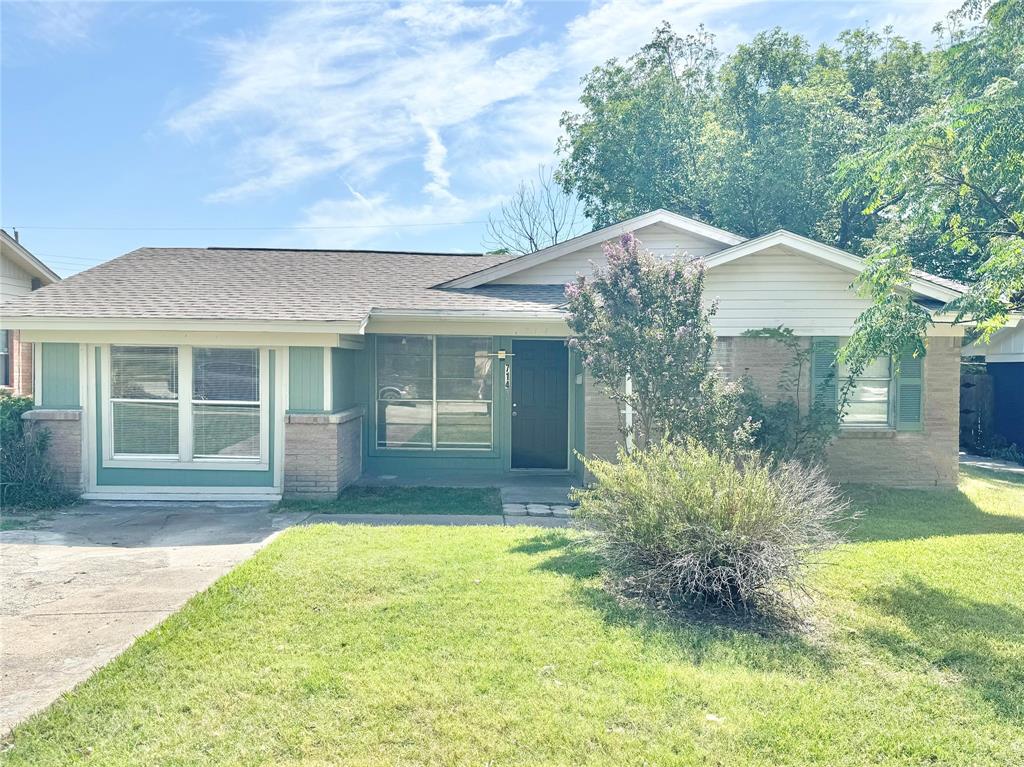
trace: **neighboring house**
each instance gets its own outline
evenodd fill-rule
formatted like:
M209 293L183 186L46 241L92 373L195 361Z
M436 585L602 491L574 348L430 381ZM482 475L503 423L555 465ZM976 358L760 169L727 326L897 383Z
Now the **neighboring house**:
M803 383L804 391L828 379L835 351L867 303L849 287L864 263L856 256L781 230L752 240L672 213L656 211L522 257L417 253L248 249L140 249L6 306L3 321L41 345L41 408L27 415L54 431L64 480L95 498L273 498L281 495L330 496L359 476L423 481L499 480L515 473L580 477L578 454L614 456L620 409L595 386L577 356L566 349L563 284L603 259L601 244L629 230L665 259L681 253L706 259L706 296L719 298L717 360L729 377L750 374L770 396L790 358L775 342L739 337L744 330L785 324L814 346L816 364ZM896 376L890 360L880 360L866 372L829 460L837 479L902 486L954 486L957 476L960 328L941 309L960 292L942 280L918 273L911 289L936 315L924 359L904 359Z
M60 277L4 230L0 230L0 305L44 286L60 281ZM22 343L19 332L15 330L0 330L0 387L11 390L18 395L31 395L33 391L33 347L31 343Z
M995 433L1010 443L1024 449L1024 323L1011 327L1006 327L994 333L987 344L979 340L965 346L962 353L966 357L984 357L986 368L992 384L992 415L991 424Z

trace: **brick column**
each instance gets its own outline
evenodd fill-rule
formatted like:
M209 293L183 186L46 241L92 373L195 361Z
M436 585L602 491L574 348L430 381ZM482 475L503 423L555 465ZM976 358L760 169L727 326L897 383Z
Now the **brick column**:
M336 497L339 491L359 477L362 471L362 450L363 408L358 407L331 414L287 414L285 424L284 495L292 498L329 499Z
M82 414L80 410L55 410L35 409L23 414L24 425L27 433L43 430L50 432L50 440L47 454L47 458L54 473L55 480L68 492L79 493L84 492L82 446Z

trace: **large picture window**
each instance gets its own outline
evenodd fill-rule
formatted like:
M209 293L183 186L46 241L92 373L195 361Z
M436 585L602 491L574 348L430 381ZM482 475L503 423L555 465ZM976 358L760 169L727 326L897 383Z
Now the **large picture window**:
M377 447L431 450L459 449L474 450L490 450L493 445L492 359L490 338L482 337L378 336L376 341Z
M266 446L266 417L263 391L265 387L260 350L252 348L163 347L148 346L111 346L109 354L109 458L122 461L153 459L175 461L185 466L194 462L243 461L256 463L263 457Z
M846 415L843 420L843 426L870 426L887 425L891 423L891 404L892 368L890 359L886 357L873 360L854 381L849 396ZM849 375L849 368L844 364L839 365L839 381L846 381Z

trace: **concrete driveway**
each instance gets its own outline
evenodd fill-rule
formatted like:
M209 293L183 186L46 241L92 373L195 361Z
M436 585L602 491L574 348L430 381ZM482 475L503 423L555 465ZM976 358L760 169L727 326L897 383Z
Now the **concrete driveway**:
M46 706L126 648L136 638L182 606L186 600L251 555L276 532L302 520L303 515L271 515L266 505L221 504L91 503L64 511L30 529L0 531L0 734L5 734L18 722Z

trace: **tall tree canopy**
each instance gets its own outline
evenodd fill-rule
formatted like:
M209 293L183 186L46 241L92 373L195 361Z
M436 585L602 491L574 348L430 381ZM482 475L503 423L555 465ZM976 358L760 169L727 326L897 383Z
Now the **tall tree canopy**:
M884 211L884 223L871 242L870 266L861 283L875 298L876 314L862 317L851 356L861 357L885 349L879 338L918 338L927 321L901 290L913 265L970 282L970 292L955 304L959 319L976 319L987 333L1003 325L1009 312L1024 310L1024 0L971 0L938 27L948 42L932 56L932 100L904 123L892 129L845 162L841 171L849 196L868 200L868 212ZM879 322L880 306L889 306L887 322Z
M657 29L653 40L625 62L611 60L585 77L580 112L564 114L559 180L583 201L587 215L599 226L662 206L753 237L781 227L846 247L856 247L875 232L879 213L865 213L861 201L843 193L846 187L836 172L839 158L858 151L892 124L907 120L926 101L928 60L922 48L889 33L879 34L861 29L842 34L838 45L811 52L805 39L777 29L762 33L723 60L706 30L680 37L666 22Z

